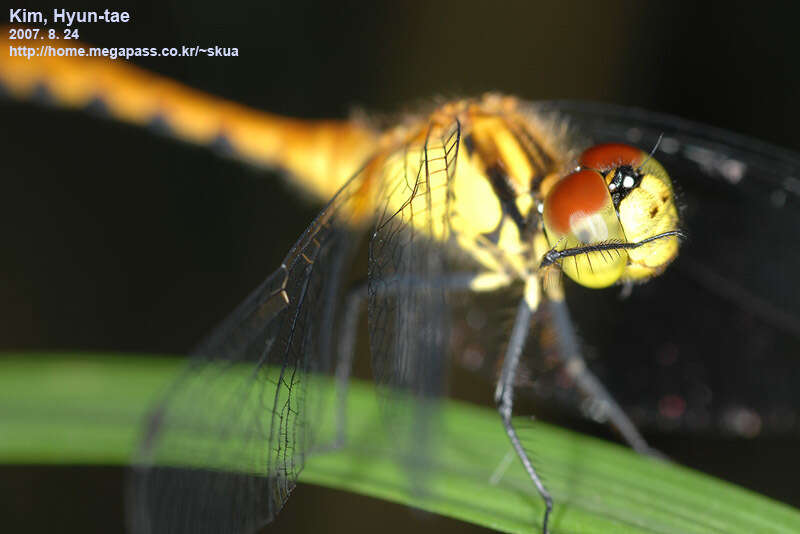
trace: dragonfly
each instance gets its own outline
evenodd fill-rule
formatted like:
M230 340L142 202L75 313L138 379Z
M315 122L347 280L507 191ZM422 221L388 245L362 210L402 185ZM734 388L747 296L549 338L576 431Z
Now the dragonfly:
M499 95L442 103L380 131L360 122L304 122L251 111L119 63L62 61L0 64L0 82L16 98L40 98L66 106L96 108L120 120L157 127L182 139L210 146L256 164L286 169L300 188L316 198L332 198L289 253L281 266L205 341L193 363L151 419L142 448L143 467L137 476L138 531L247 531L273 518L285 501L314 441L308 377L316 373L348 374L355 316L367 307L374 375L385 391L408 390L421 402L442 395L448 337L447 311L452 292L494 292L522 282L523 295L500 368L496 399L509 440L551 509L548 495L511 422L512 391L524 363L519 360L531 325L554 335L558 369L587 400L593 417L610 421L636 450L652 453L636 427L653 424L691 429L711 428L742 436L777 431L796 433L798 316L797 284L790 278L800 260L790 246L775 247L760 236L790 234L798 228L798 156L754 141L670 117L621 108L565 102L530 104ZM267 477L232 475L220 471L161 469L159 460L179 453L209 455L230 436L268 441L267 457L251 459L269 465ZM239 396L271 384L276 391L264 411L269 422L236 420L237 399L209 413L195 413L205 391L225 381L225 368L235 362L250 362L255 372ZM609 338L638 349L588 365L568 314L573 313L581 324L600 324ZM632 296L615 306L611 323L597 320L608 307L607 299L567 310L565 295L577 290L562 274L579 285L599 288L620 282ZM369 234L368 282L347 291L342 278L359 232ZM585 181L602 187L600 211L572 205L559 209L558 192ZM210 441L204 450L180 451L172 433L195 424ZM659 302L658 286L677 292L670 297L704 312L693 325ZM633 219L658 215L658 224L633 239L625 205L634 209ZM531 364L532 390L556 398L563 392L550 389ZM645 206L633 200L650 186L666 195ZM738 325L725 340L706 334ZM692 197L680 195L683 179L692 180ZM653 357L658 356L659 373L643 372ZM638 384L636 389L615 388L616 380ZM640 328L635 317L648 316L650 328ZM678 220L689 236L680 246ZM730 322L729 307L737 308L736 322ZM231 498L219 501L222 488ZM547 530L547 511L540 528Z

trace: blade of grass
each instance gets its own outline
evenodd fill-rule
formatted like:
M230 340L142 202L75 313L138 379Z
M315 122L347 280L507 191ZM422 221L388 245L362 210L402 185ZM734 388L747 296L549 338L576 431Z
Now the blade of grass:
M800 532L800 511L676 465L641 457L624 448L538 423L524 431L556 502L552 532L596 533ZM506 532L535 532L542 516L542 503L516 460L496 485L488 483L491 475L510 448L494 411L450 401L443 404L439 444L427 465L426 492L411 490L404 453L385 431L372 387L362 382L354 382L348 400L347 446L310 457L299 480L399 502ZM138 426L151 403L182 368L182 359L91 355L10 355L0 358L0 462L23 464L127 464L135 447ZM334 436L332 423L320 429L322 442ZM333 388L328 379L317 378L313 387Z

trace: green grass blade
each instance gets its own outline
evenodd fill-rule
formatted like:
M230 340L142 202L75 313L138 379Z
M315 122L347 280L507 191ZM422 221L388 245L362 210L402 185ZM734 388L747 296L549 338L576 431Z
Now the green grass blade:
M641 457L624 448L538 423L527 437L556 502L551 532L594 533L707 533L800 532L800 511L682 467ZM451 401L442 406L440 440L427 467L426 492L410 490L407 462L399 461L404 452L386 435L371 385L355 381L348 399L347 446L310 457L299 480L399 502L506 532L534 533L542 517L542 503L516 460L497 484L489 484L490 477L510 448L494 411ZM137 428L151 402L181 370L181 359L87 355L11 355L0 358L0 462L22 464L128 464L137 439ZM333 424L321 429L322 442L333 436ZM332 388L327 379L316 379L314 387Z

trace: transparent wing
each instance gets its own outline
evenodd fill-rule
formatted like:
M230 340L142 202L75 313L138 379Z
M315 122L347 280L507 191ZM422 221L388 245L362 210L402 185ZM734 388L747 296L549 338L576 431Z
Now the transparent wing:
M430 124L418 141L407 144L386 161L381 186L377 225L370 243L369 258L369 315L370 345L374 376L382 395L388 425L398 441L408 443L409 469L424 467L431 447L436 415L435 401L443 391L447 366L447 346L449 339L449 311L446 295L446 280L453 267L448 256L449 243L452 236L449 220L454 176L460 140L460 125L455 121L447 125ZM420 488L424 487L424 469L417 469L409 479Z
M597 142L623 140L649 150L664 135L656 156L673 177L682 211L682 225L689 235L676 262L661 276L635 289L629 299L620 300L618 289L600 292L568 287L570 307L587 348L598 357L591 363L609 389L640 425L654 425L666 429L702 430L740 435L798 432L800 423L795 414L800 410L800 282L800 156L746 137L671 117L627 108L572 102L560 102L541 105L566 117L575 130Z
M313 222L286 257L282 266L262 283L202 344L193 360L148 419L132 482L133 530L137 533L196 533L251 532L272 519L286 501L314 441L323 402L333 402L308 384L312 373L329 373L334 361L332 337L340 293L342 268L351 252L353 206L359 202L357 194L366 174L362 172L353 177Z
M446 127L430 126L420 145L409 144L394 154L386 164L379 198L383 199L375 231L370 244L369 273L369 304L371 352L376 382L392 387L406 389L411 388L419 395L437 395L441 388L446 338L444 286L434 281L442 280L448 271L447 244L450 237L449 214L455 167L459 147L460 127L456 122Z

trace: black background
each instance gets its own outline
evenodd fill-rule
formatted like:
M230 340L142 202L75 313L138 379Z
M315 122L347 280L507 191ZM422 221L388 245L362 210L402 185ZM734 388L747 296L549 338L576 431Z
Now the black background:
M300 117L344 117L356 107L371 112L396 112L435 96L463 96L498 89L530 100L570 98L605 101L666 112L744 133L791 148L800 146L800 71L797 67L799 5L765 3L623 2L398 2L364 5L341 2L173 2L119 5L134 15L127 25L82 25L81 40L103 46L238 46L239 58L153 58L136 63L191 85L257 108ZM270 272L315 212L268 174L139 129L74 113L0 100L0 350L96 350L116 352L186 353L196 340ZM122 469L112 468L4 467L0 469L0 513L10 532L114 532L122 530ZM407 531L410 527L432 531L480 529L370 499L301 485L273 528L285 531ZM797 489L776 487L762 473L777 468L754 447L736 449L748 461L693 455L675 437L657 443L680 459L798 505ZM490 398L488 384L475 398ZM729 463L747 464L731 471ZM53 7L83 9L74 4Z

